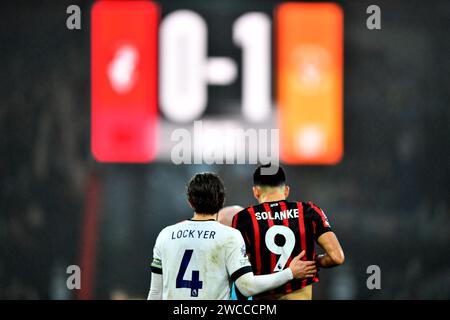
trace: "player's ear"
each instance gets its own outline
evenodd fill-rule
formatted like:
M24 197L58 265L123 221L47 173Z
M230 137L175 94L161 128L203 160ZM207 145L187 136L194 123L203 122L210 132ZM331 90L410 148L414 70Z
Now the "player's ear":
M259 200L260 195L260 191L258 187L254 186L253 187L253 194L256 199Z
M284 190L284 194L286 198L288 197L290 189L289 186L285 186Z
M194 209L194 208L190 201L188 199L188 203L191 208Z

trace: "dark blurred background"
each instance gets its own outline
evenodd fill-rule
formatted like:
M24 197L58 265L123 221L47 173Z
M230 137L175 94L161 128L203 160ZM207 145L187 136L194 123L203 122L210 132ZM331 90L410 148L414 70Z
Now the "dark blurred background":
M150 282L149 265L156 236L162 227L189 217L192 213L185 200L185 183L198 171L216 171L223 179L228 190L226 205L249 205L254 202L251 192L252 165L176 165L161 161L144 164L102 164L94 161L90 151L90 55L89 12L93 1L3 1L0 5L0 299L146 298ZM448 78L450 71L450 1L339 1L345 13L345 87L344 91L345 153L342 162L334 166L286 166L292 198L315 201L325 211L346 252L346 263L342 267L321 271L321 282L314 287L315 299L450 299L450 82ZM162 16L178 8L191 8L203 15L208 24L210 45L220 51L209 53L234 56L222 43L231 37L223 16L234 17L250 9L270 13L277 1L161 1ZM88 267L88 284L79 291L66 289L66 267L74 264ZM77 3L82 9L82 30L72 32L66 28L66 6ZM371 4L380 5L382 12L382 30L371 31L366 28L366 7ZM368 290L366 268L373 263L381 268L381 290ZM210 91L219 96L208 105L208 114L221 113L224 107L218 102L229 96L227 91Z

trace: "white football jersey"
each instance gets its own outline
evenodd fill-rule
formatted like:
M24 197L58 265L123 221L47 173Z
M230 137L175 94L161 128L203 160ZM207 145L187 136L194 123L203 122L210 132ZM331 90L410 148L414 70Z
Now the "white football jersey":
M244 274L252 271L246 252L245 244L241 234L238 230L221 224L215 220L199 221L187 220L180 223L167 227L160 232L154 248L152 266L152 272L162 273L163 283L162 299L175 300L197 299L224 300L230 299L230 283Z

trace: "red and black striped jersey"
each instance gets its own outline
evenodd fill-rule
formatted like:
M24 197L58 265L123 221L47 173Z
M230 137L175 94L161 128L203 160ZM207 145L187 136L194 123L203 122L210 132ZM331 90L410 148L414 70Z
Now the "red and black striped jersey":
M315 243L320 235L331 230L329 222L323 211L311 202L291 202L284 200L280 201L268 202L246 208L235 215L231 225L242 233L255 275L269 274L283 270L289 265L290 261L302 251L307 251L302 260L314 260L316 256ZM300 280L294 279L283 286L270 292L270 294L286 294L304 287L319 280L318 272L313 278ZM265 292L259 296L263 296L269 294Z

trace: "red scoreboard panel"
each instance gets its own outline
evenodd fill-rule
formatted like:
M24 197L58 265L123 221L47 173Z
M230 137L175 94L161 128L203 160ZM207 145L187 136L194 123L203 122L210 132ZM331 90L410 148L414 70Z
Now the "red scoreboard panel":
M156 4L148 1L100 1L94 4L91 13L91 80L92 84L91 101L91 144L92 152L96 160L102 162L148 162L154 159L156 153L157 129L157 78L158 8Z
M223 15L224 19L203 16L194 9L177 8L175 3L165 3L163 9L168 11L159 23L159 4L153 1L125 1L97 1L91 10L91 70L92 92L91 147L95 159L100 162L139 163L170 159L170 132L179 127L189 128L195 120L212 120L217 128L233 120L234 127L251 128L278 128L280 135L280 158L282 162L294 164L336 164L342 159L343 152L343 13L338 5L331 3L316 3L288 2L273 6L266 4L263 11L254 3L256 11L228 11L220 1L193 1L179 2L188 7L199 6L199 11L206 15L205 7L223 6L214 13ZM228 90L237 83L238 75L241 79L241 90L230 91L221 98L234 99L224 103L228 118L209 113L210 99L207 92L210 85ZM229 27L232 35L214 42L214 33ZM208 51L227 52L224 57L210 57ZM209 41L223 47L211 50ZM222 143L221 139L214 139L214 144ZM275 56L272 71L272 52ZM272 97L272 83L276 91ZM233 7L240 7L241 3L235 3ZM239 104L241 109L232 109Z

